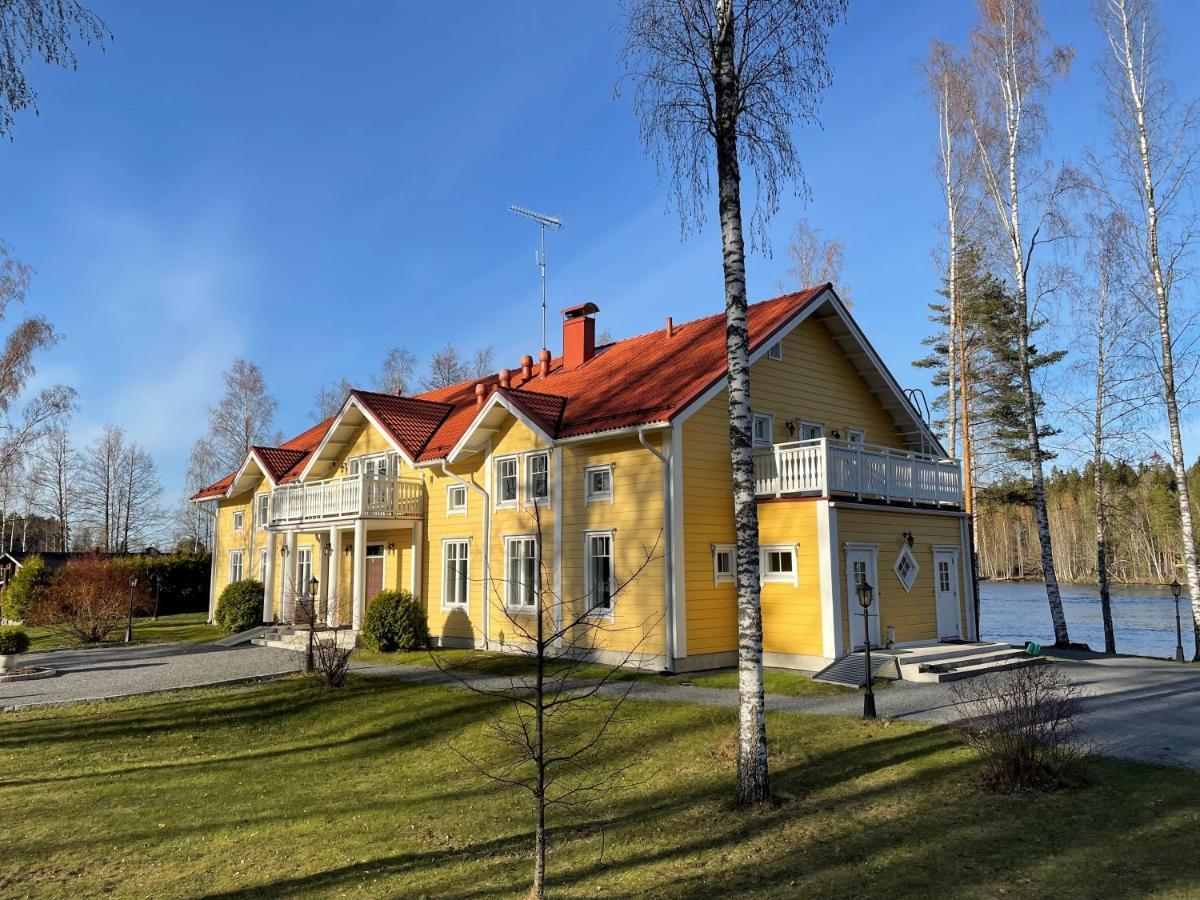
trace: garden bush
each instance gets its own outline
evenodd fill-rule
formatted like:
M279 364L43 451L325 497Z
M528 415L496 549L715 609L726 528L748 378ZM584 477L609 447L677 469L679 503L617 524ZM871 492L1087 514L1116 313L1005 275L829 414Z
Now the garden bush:
M8 655L24 653L29 648L30 640L26 632L20 628L12 627L2 627L0 631L0 655Z
M362 642L367 648L385 652L427 648L429 641L429 632L426 611L420 600L407 591L381 591L372 600L367 610L362 632Z
M49 585L29 611L28 620L30 624L45 626L72 638L79 643L97 643L103 641L121 624L125 622L132 602L134 615L139 615L147 609L145 586L140 581L136 588L131 587L126 571L102 554L96 553L72 559L56 572Z
M217 625L232 634L247 630L263 624L264 584L256 580L247 579L230 583L219 596L215 617Z
M51 582L52 574L42 557L38 555L32 555L27 557L12 579L2 597L3 617L14 622L24 621L32 608L43 595Z

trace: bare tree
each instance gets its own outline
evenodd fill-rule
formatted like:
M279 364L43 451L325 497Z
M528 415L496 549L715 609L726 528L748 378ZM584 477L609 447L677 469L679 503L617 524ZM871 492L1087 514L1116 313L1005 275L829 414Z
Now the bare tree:
M737 556L736 576L739 659L739 709L736 799L741 804L762 803L769 798L759 585L758 527L753 468L750 398L748 311L740 170L744 161L754 178L755 202L750 218L750 234L765 238L765 224L778 209L780 187L789 182L804 191L803 171L791 133L795 125L815 121L820 97L832 77L826 54L829 30L845 16L846 0L626 0L624 66L635 87L633 104L645 146L667 181L684 230L702 223L715 165L722 244L727 329L728 409Z
M69 430L63 425L58 425L49 430L36 449L33 480L38 490L38 501L41 512L57 522L57 537L55 550L66 553L70 548L70 538L78 497L77 484L79 465L78 455L71 445Z
M30 59L36 57L37 62L73 70L78 65L73 46L76 39L88 44L96 43L103 49L105 41L111 37L101 18L74 0L5 0L0 6L0 137L11 134L15 114L26 109L36 110L37 93L28 83L24 69Z
M492 374L494 353L492 347L485 347L475 351L470 360L464 359L458 348L448 342L445 347L434 353L430 360L428 372L424 381L425 389L432 390L450 386Z
M126 552L143 549L149 544L153 544L160 533L163 521L161 503L162 487L158 477L156 465L151 455L136 443L130 442L121 461L123 483L121 517L120 549Z
M788 249L788 254L791 265L787 271L787 276L793 289L802 289L828 282L832 283L843 301L848 305L852 305L850 285L842 279L845 246L840 237L826 238L819 228L814 227L807 219L801 218L795 225Z
M1060 216L1063 195L1074 186L1067 172L1052 174L1047 163L1038 157L1038 141L1046 126L1042 102L1054 77L1066 73L1073 55L1071 49L1050 46L1035 0L980 0L980 21L972 33L972 91L966 109L978 155L983 190L991 204L999 259L1007 258L1015 303L1013 344L1029 464L1047 596L1057 645L1070 644L1054 562L1045 495L1042 440L1045 432L1039 420L1040 400L1033 385L1031 336L1039 319L1031 276L1036 250L1066 232Z
M352 389L352 384L344 378L339 381L328 385L322 385L319 389L310 412L313 421L317 423L322 422L337 414Z
M476 379L485 377L495 372L494 355L494 350L491 345L475 350L470 366L470 377Z
M175 527L177 541L190 544L193 554L212 547L212 539L216 513L216 504L214 500L192 503L186 499L214 482L224 473L218 468L214 456L205 439L201 439L194 445L189 458L189 464L185 477L186 496L177 509Z
M1198 145L1196 138L1197 108L1195 103L1180 104L1161 68L1161 32L1151 0L1100 0L1095 5L1095 16L1106 37L1109 51L1100 67L1107 89L1107 107L1112 126L1109 160L1093 161L1113 207L1121 211L1129 224L1125 242L1141 273L1140 286L1132 295L1145 305L1157 340L1156 361L1169 431L1171 463L1175 473L1183 566L1190 595L1197 646L1196 658L1200 660L1200 588L1190 490L1180 422L1178 387L1179 324L1173 318L1172 291L1196 236L1196 215L1183 204L1193 195Z
M226 390L217 405L209 409L209 433L192 452L210 456L212 468L224 472L235 471L241 467L251 446L278 442L278 437L271 430L278 404L277 400L268 392L261 369L255 364L243 359L237 359L222 375Z
M416 356L403 347L394 347L387 352L379 372L374 381L375 386L378 391L399 396L408 393L413 386L418 363Z
M510 581L484 580L486 601L503 624L502 643L505 649L522 655L528 663L528 673L500 679L483 678L471 665L453 667L431 650L435 665L477 694L504 701L502 709L487 721L487 751L473 755L451 744L451 749L486 779L529 794L533 802L535 841L532 898L544 898L547 845L546 817L549 809L576 812L611 789L630 764L616 761L610 750L612 731L634 681L617 682L622 668L639 659L645 641L659 628L661 616L616 626L618 606L651 561L659 559L658 544L645 548L637 565L622 578L608 547L607 565L592 573L589 594L567 599L553 592L554 575L543 554L540 510L536 503L529 514L533 522L535 553L510 571ZM626 649L611 649L610 644L625 645ZM606 649L608 662L600 662Z

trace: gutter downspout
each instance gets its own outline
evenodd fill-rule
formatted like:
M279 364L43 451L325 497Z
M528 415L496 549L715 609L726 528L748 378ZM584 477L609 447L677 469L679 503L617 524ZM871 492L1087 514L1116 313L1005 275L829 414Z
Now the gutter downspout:
M675 655L674 637L675 631L674 577L673 566L673 508L672 495L671 460L647 441L645 428L639 428L638 433L639 442L661 462L663 470L663 511L664 533L664 592L666 619L666 644L667 668L673 668Z
M440 463L443 475L483 497L483 522L484 540L483 555L484 583L482 617L483 646L485 650L489 648L489 593L491 584L490 573L490 497L488 491L471 481L466 480L449 470L447 462L443 459Z

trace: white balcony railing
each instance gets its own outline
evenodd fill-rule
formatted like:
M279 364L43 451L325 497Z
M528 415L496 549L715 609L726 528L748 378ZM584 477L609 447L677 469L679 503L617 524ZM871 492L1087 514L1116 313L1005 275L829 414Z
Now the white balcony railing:
M423 516L423 488L419 481L374 474L359 474L318 481L292 483L275 488L271 493L271 524L294 524L336 519L366 517L417 519Z
M880 499L889 502L923 503L944 506L961 506L963 499L961 469L957 460L873 445L851 444L823 438L782 444L756 449L754 457L757 496L825 495L848 494L857 498Z

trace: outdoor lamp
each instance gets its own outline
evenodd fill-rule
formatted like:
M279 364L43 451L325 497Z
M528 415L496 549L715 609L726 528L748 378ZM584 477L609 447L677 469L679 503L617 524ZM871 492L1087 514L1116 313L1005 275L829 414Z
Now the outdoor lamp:
M1177 643L1175 655L1176 662L1184 662L1184 657L1182 645L1182 637L1180 617L1179 602L1182 592L1182 587L1177 578L1172 581L1170 586L1175 605L1176 628L1177 634Z
M857 587L858 600L861 608L864 622L865 685L863 718L868 719L876 719L875 700L873 690L873 673L871 665L871 648L869 623L870 609L874 599L874 590L872 585L864 579Z
M129 595L127 626L125 634L125 643L131 643L132 639L132 622L133 616L134 594L138 579L136 575L131 575L129 579L129 584L130 588Z
M1182 587L1178 580L1174 579L1170 586L1173 597L1177 600L1181 597Z
M316 596L319 583L319 580L314 576L309 579L308 585L310 590L310 596L314 597Z
M289 551L287 543L282 543L280 550L281 555L285 558L288 556Z

